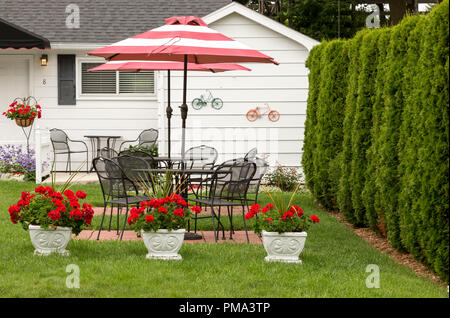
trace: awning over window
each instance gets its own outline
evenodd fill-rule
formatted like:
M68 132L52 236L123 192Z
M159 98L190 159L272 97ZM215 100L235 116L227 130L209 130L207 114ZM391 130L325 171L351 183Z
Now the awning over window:
M29 49L33 48L44 49L50 49L50 42L45 38L11 23L0 18L0 49L12 48L17 49L24 48Z

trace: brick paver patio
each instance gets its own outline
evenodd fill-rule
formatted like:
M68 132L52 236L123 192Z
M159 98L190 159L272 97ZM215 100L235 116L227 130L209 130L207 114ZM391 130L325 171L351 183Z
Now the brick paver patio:
M218 243L222 243L226 242L231 243L247 243L245 231L235 231L232 241L229 238L229 232L225 230L225 240L222 240L222 232L220 232L219 237ZM184 243L214 243L214 236L213 231L199 231L196 233L201 234L203 238L199 240L184 240ZM84 230L77 236L73 236L72 239L91 240L97 240L98 231L88 230ZM113 240L119 240L119 236L115 230L110 231L102 230L100 236L100 241ZM137 234L133 231L125 231L123 237L123 241L138 241L143 239L135 235ZM261 240L256 234L251 231L248 232L250 243L255 244L262 244Z
M232 241L229 238L229 231L225 231L225 240L222 240L222 232L220 232L218 242L245 243L247 242L245 231L235 231ZM199 240L184 240L185 243L215 243L213 231L198 231L198 234L202 235L203 238ZM77 237L73 236L74 239L93 240L97 240L98 231L88 230L83 230ZM115 230L110 231L101 230L100 240L119 240ZM123 241L135 241L142 240L141 238L137 237L135 231L125 231L123 237ZM250 243L257 244L262 244L261 239L252 231L248 231ZM94 207L94 215L103 215L103 207ZM234 207L233 214L242 215L242 207ZM222 211L221 215L227 215L227 211L225 207ZM201 214L210 214L208 207L205 213L203 210ZM110 208L108 208L105 215L110 216ZM117 208L114 208L113 215L117 214ZM125 210L121 213L124 214Z

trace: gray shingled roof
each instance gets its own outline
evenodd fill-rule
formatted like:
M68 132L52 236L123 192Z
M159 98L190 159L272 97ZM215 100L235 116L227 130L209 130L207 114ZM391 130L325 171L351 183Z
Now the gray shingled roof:
M19 26L44 37L53 42L112 43L146 31L164 24L166 18L173 16L185 15L204 16L228 4L231 0L136 0L0 0L0 18ZM65 7L70 4L77 4L80 9L80 29L70 29L66 27L66 19L68 15Z

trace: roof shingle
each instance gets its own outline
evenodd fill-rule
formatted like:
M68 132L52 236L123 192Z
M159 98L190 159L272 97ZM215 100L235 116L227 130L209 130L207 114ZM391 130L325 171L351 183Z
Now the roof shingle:
M31 0L0 0L0 18L10 22L46 38L52 42L112 43L146 31L164 24L166 18L173 16L190 15L202 17L230 3L231 0L130 0L50 0L43 1ZM71 4L78 5L80 12L80 25L79 29L66 27L66 20L69 15L66 11L66 7Z

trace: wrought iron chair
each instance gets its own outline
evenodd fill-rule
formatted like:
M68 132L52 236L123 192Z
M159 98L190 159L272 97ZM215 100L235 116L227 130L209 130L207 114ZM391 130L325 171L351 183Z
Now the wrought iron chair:
M257 148L253 148L249 150L244 157L245 160L247 161L251 161L256 159L257 152Z
M148 129L141 132L137 139L133 140L127 140L122 142L119 149L120 151L123 149L123 145L129 143L133 143L137 141L138 141L138 146L142 146L147 147L151 146L155 144L157 140L159 135L158 130L151 128L152 129Z
M216 231L215 220L217 220L219 225L222 229L223 240L225 237L225 230L220 218L221 213L220 208L227 207L228 216L230 219L230 239L232 239L233 230L232 225L232 211L234 206L242 206L242 214L248 243L249 241L248 233L245 219L244 206L246 202L249 185L256 171L256 163L245 161L242 158L225 162L220 165L215 167L215 171L211 178L205 178L200 184L200 188L204 185L209 188L207 196L199 195L188 200L204 206L209 206L211 210L211 216L205 216L201 217L196 215L194 217L196 232L197 220L211 217L215 239L216 243L219 235ZM218 207L217 214L214 208Z
M118 156L130 156L142 158L148 162L150 166L150 168L165 168L167 164L163 161L157 160L150 154L144 151L131 149L127 149L119 152Z
M184 156L185 160L185 167L188 168L208 168L206 167L212 168L216 161L218 156L218 152L215 148L204 145L193 147L186 151Z
M261 182L269 167L269 164L264 160L260 158L256 158L256 159L252 161L255 163L257 168L253 178L250 183L249 189L247 193L247 197L246 201L247 205L247 209L250 203L257 203L259 190L261 183ZM255 196L253 197L250 196Z
M119 156L119 153L113 149L111 148L105 147L100 150L100 156L104 158L111 159Z
M120 237L122 241L128 215L129 206L139 206L139 203L150 199L146 196L140 195L137 187L126 175L118 163L110 159L99 157L93 160L94 168L98 176L102 191L104 202L104 209L100 226L97 238L98 241L102 229L108 203L111 205L111 213L109 225L109 232L111 229L111 223L114 204L118 207L117 219L117 234L118 236L120 227L119 222L121 211L119 208L126 207L125 219Z
M66 133L60 129L54 128L50 130L50 139L52 144L53 150L53 158L52 173L53 171L53 166L56 166L56 154L66 154L67 156L66 171L72 172L71 163L71 154L82 153L86 153L86 172L89 173L88 161L89 163L88 154L88 148L87 144L83 141L79 140L74 140L70 139ZM82 144L87 150L72 150L68 143Z
M147 160L143 158L129 155L122 155L115 158L125 174L128 179L132 181L134 185L136 185L139 192L140 185L147 186L151 186L154 193L154 186L153 181L155 178L150 176L150 173L151 163Z

